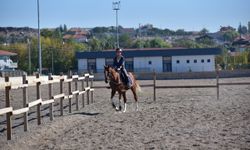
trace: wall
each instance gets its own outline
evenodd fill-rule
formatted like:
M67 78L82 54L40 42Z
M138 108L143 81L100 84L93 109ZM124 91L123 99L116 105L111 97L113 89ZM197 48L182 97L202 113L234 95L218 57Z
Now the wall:
M78 72L83 72L87 70L87 59L78 59Z
M152 72L154 70L157 72L161 72L163 71L163 67L162 58L161 56L157 57L134 57L134 71L137 72ZM151 61L151 64L148 63Z
M214 55L194 55L190 56L172 56L172 72L197 72L210 71L214 71L215 69ZM204 63L201 63L201 60L204 59ZM197 63L194 63L195 58L197 61ZM210 59L210 62L207 62L207 59ZM181 61L180 62L178 65L177 60ZM189 60L190 62L188 63L185 61Z
M105 58L97 58L96 61L96 68L98 73L101 72L103 72L104 67L105 63Z

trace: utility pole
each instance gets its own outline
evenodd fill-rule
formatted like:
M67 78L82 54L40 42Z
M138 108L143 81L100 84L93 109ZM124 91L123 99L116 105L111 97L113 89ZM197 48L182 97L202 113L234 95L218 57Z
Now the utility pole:
M41 50L42 52L41 48L40 33L40 21L39 6L39 0L37 0L37 7L38 21L38 44L39 56L38 54L39 58L39 73L42 74L42 54Z
M28 60L29 64L28 62L29 71L29 75L31 75L31 54L30 45L30 41L31 40L27 39L28 47Z
M142 49L142 41L141 28L141 24L139 24L139 41L140 43L139 48Z
M120 10L120 1L116 2L113 2L113 10L117 11L116 12L116 45L118 49L119 47L119 41L118 26L118 10Z
M51 72L53 76L54 72L54 52L52 47L51 51L52 55L51 58L52 56L51 61L51 66L52 64L51 68Z

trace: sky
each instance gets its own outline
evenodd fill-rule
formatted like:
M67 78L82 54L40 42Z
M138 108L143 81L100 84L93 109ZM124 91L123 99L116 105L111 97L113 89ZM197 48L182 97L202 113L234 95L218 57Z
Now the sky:
M250 19L250 0L120 0L121 4L120 9L118 12L119 19L118 21L120 26L138 28L140 23L141 25L152 24L156 27L163 29L167 28L172 30L183 29L187 31L199 31L203 28L207 29L211 32L215 32L219 30L220 26L231 26L237 28L239 24L246 25ZM112 8L112 3L116 0L40 0L40 28L53 28L61 25L66 24L68 28L73 27L83 27L90 28L98 26L115 26L115 12ZM37 28L37 0L0 0L0 27L5 27L9 26L16 27L28 27Z

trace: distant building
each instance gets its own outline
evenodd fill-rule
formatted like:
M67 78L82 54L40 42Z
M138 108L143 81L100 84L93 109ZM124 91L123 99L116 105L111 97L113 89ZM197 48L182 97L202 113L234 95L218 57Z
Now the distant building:
M154 71L159 72L194 72L215 71L215 56L221 53L221 50L217 48L202 48L198 49L180 48L172 48L168 49L164 48L147 48L143 49L124 49L123 54L126 59L126 70L134 72L150 72ZM77 52L76 57L78 61L78 72L103 72L103 65L112 65L113 59L115 55L114 50L105 50L107 51L85 52Z
M84 43L82 42L87 42L88 40L88 36L90 35L89 31L86 30L81 28L71 28L63 37L64 40L69 40L71 39L76 41L77 42Z
M11 56L15 56L18 54L6 51L0 50L0 71L7 70L13 70L17 68L17 63L14 63L10 58Z
M245 50L245 49L250 47L250 36L242 36L238 37L233 41L232 46L234 46L236 49L237 50L241 52Z

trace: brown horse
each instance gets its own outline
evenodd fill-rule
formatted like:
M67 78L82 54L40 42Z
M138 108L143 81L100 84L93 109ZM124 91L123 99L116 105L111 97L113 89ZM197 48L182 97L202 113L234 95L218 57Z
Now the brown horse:
M128 89L128 87L123 84L119 74L116 70L109 66L104 66L104 68L105 82L108 83L108 80L110 85L111 91L111 98L112 106L117 110L121 110L121 106L120 103L121 99L121 95L123 96L124 104L124 108L123 112L126 112L126 104L127 100L126 96L126 92ZM136 111L138 111L138 101L137 90L140 91L141 89L135 78L133 74L129 72L128 74L130 77L132 81L132 83L131 90L134 96L134 98L136 102ZM116 92L118 92L119 96L119 107L116 107L114 103L113 98Z

